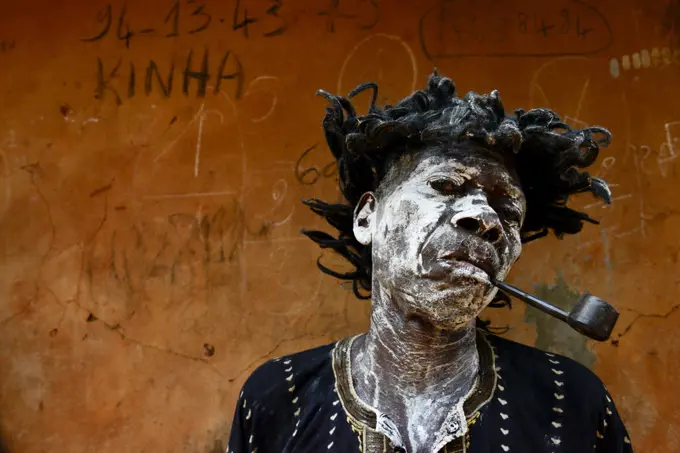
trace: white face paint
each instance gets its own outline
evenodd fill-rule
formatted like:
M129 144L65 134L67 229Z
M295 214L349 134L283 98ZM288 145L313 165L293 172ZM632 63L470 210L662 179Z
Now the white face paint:
M411 451L428 451L451 435L446 426L466 427L462 406L466 393L471 390L480 365L475 343L474 319L496 294L488 275L503 279L519 256L521 248L520 229L525 210L524 197L514 177L503 164L483 150L466 147L447 150L432 149L402 156L391 166L376 195L366 193L355 210L354 235L361 243L372 246L373 276L373 310L369 332L358 343L352 359L356 366L352 373L358 395L375 409L385 429L378 428L395 441L402 439Z
M405 315L415 315L440 328L450 330L469 324L490 301L496 291L489 282L489 275L503 280L521 252L520 229L524 213L524 199L518 183L501 162L480 151L461 148L444 152L434 149L403 157L391 167L376 197L358 209L355 221L355 235L363 242L372 244L373 270L373 284L394 301Z

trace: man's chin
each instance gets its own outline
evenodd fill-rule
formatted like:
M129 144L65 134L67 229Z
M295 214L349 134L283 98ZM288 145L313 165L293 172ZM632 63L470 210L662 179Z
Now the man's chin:
M423 312L420 316L423 321L435 328L439 330L453 332L468 328L473 324L476 318L476 314L471 316L469 313L452 313L447 316L442 316L442 313L432 312Z
M487 304L486 291L482 288L478 288L477 292L468 290L444 291L432 294L428 297L423 297L419 299L418 307L414 307L419 316L435 327L444 330L456 330L470 325Z

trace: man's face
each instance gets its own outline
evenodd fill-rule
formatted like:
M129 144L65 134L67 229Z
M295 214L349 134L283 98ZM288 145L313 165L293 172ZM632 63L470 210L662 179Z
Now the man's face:
M442 150L434 149L402 156L391 168L382 183L377 196L365 195L356 210L354 231L359 241L372 244L373 274L374 288L395 301L405 315L418 317L435 326L445 329L454 329L469 324L493 298L495 291L489 280L491 276L502 280L519 256L521 249L520 231L525 211L524 197L516 179L500 160L487 151L467 147Z

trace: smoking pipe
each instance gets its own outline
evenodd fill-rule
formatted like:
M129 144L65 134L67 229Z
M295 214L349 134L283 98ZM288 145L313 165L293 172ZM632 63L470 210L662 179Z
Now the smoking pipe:
M491 283L504 292L515 297L544 312L566 323L581 334L598 341L606 341L610 336L619 316L618 311L612 306L602 299L587 293L583 293L569 313L547 302L510 285L492 278Z

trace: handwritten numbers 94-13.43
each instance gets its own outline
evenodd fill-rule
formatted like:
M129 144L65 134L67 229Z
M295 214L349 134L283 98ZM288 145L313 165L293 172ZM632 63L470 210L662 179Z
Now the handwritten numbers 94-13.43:
M130 48L132 38L142 36L155 36L171 38L199 33L207 30L211 27L229 22L233 31L241 30L246 38L252 36L248 26L257 24L256 30L251 33L255 36L272 37L280 35L286 30L286 22L280 14L283 4L283 0L271 0L267 2L249 2L258 7L265 3L266 9L255 13L247 7L248 0L231 0L231 5L226 5L231 11L222 11L222 14L211 12L206 4L199 0L174 0L157 22L157 27L132 27L129 22L143 22L131 20L129 12L125 5L115 8L109 3L97 13L95 20L97 27L96 32L89 36L81 39L85 42L92 42L101 40L113 33L114 27L116 38L124 42L126 48ZM225 24L224 28L229 28L229 24ZM225 20L226 16L232 20Z

